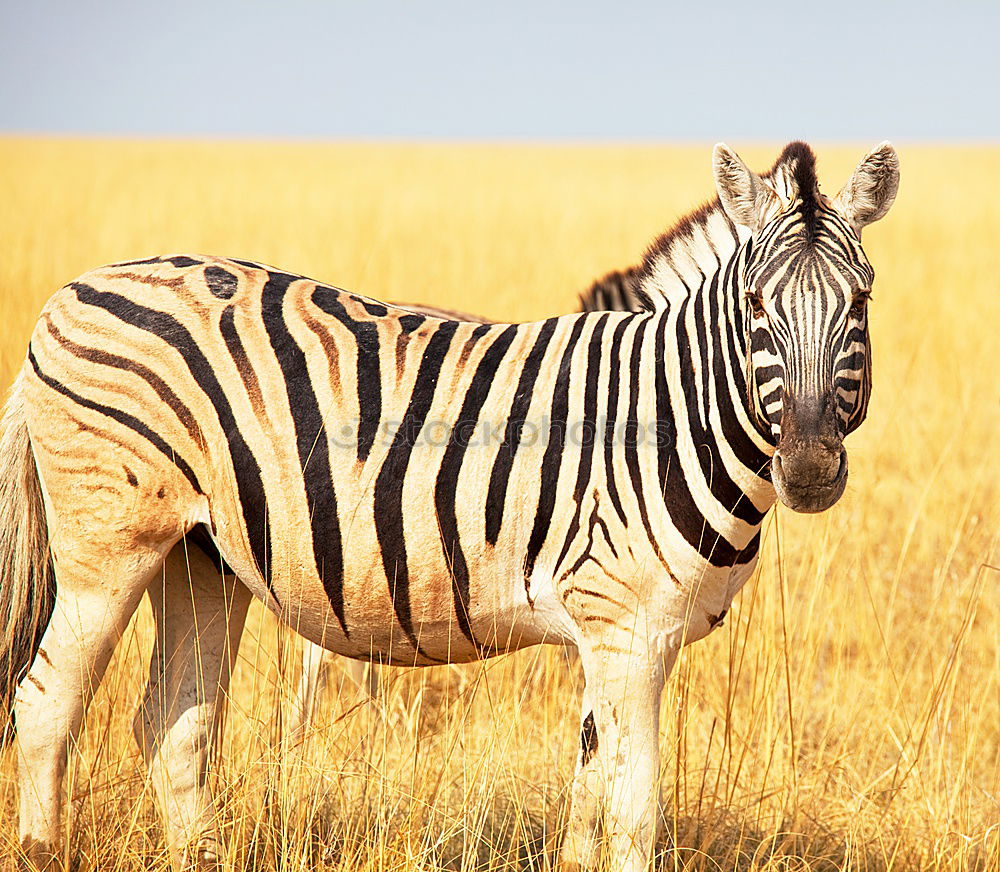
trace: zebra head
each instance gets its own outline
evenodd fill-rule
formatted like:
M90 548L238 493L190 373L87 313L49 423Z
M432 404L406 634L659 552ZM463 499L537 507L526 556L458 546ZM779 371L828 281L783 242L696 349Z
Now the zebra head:
M838 195L830 200L818 191L813 152L801 142L789 145L766 177L757 176L724 144L717 145L714 154L715 179L722 207L732 221L750 231L737 278L747 340L747 386L750 412L764 432L769 432L776 447L771 462L771 478L780 501L798 512L822 512L842 495L849 470L843 440L865 417L870 389L871 370L866 309L874 274L860 243L861 229L886 214L896 195L899 176L897 153L886 141L863 159Z

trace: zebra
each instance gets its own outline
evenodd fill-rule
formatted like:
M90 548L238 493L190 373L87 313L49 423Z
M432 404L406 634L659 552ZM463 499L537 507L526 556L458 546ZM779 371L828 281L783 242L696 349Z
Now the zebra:
M681 648L717 628L757 561L763 519L777 499L796 512L821 512L841 497L848 474L843 439L866 417L871 377L866 314L874 274L860 243L862 228L885 215L898 190L898 157L888 142L867 153L835 198L819 193L812 150L793 142L765 180L722 143L712 153L717 200L654 242L640 267L641 287L659 296L654 311L577 313L524 324L488 324L430 318L250 261L173 254L99 268L62 287L43 309L5 409L0 454L3 692L17 723L20 837L27 860L42 868L62 855L62 778L68 749L119 635L145 592L152 602L156 634L150 677L134 728L163 815L166 846L175 867L215 868L222 849L207 770L219 727L218 705L252 596L316 644L350 657L406 666L469 661L541 643L576 646L584 671L579 753L559 859L562 870L592 869L603 855L612 869L647 870L656 837L659 759L658 716L662 686ZM201 526L236 574L206 586L164 565L183 535Z

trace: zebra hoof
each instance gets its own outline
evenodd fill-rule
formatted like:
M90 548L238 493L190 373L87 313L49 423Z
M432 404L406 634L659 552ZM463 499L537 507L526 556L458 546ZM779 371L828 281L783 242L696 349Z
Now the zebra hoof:
M60 856L53 846L29 837L23 840L21 844L21 855L18 860L18 869L24 872L61 872L63 866Z

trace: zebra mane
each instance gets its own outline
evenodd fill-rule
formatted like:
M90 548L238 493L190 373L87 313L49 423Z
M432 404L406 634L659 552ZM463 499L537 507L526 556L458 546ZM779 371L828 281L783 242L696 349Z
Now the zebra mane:
M764 177L777 187L780 177L784 176L786 192L778 191L789 202L798 201L797 207L802 217L805 235L810 242L815 238L819 212L819 187L816 172L816 162L814 153L808 145L802 142L796 141L787 145L771 169Z
M657 300L688 294L702 285L736 250L749 231L732 224L717 196L681 218L669 229L657 237L649 247L639 265L608 273L580 295L582 311L620 310L649 311L657 308ZM814 238L818 221L819 197L815 155L807 143L796 141L786 145L772 167L762 175L786 203L795 202L802 215L804 232L810 241Z

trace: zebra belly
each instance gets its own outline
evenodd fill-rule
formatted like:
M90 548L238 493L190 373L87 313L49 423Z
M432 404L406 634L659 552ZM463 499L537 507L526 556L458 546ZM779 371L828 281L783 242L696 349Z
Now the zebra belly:
M306 638L328 650L352 658L409 666L467 662L514 651L536 644L571 644L573 640L569 620L556 597L528 604L522 584L512 584L504 573L477 573L471 585L476 595L469 608L468 636L457 617L452 578L443 573L412 576L407 591L408 611L401 601L402 591L390 589L380 563L370 561L365 569L354 564L344 586L344 623L337 617L328 592L314 579L275 578L272 582L272 606L280 619ZM257 588L254 592L267 602L270 592Z
M338 495L342 555L339 569L323 559L326 544L320 522L313 520L314 537L303 536L302 521L292 513L274 516L270 531L268 577L257 570L252 553L245 548L234 514L215 513L222 553L249 587L283 622L318 645L345 656L404 665L426 665L443 662L464 662L545 642L563 644L572 641L570 621L553 590L550 602L527 597L522 567L525 562L520 537L512 536L493 546L474 534L463 539L465 570L459 574L448 565L433 509L419 488L411 489L411 501L405 504L403 536L391 541L381 537L370 488L362 486L363 478L354 487L344 486ZM236 503L237 494L224 493L219 505Z

